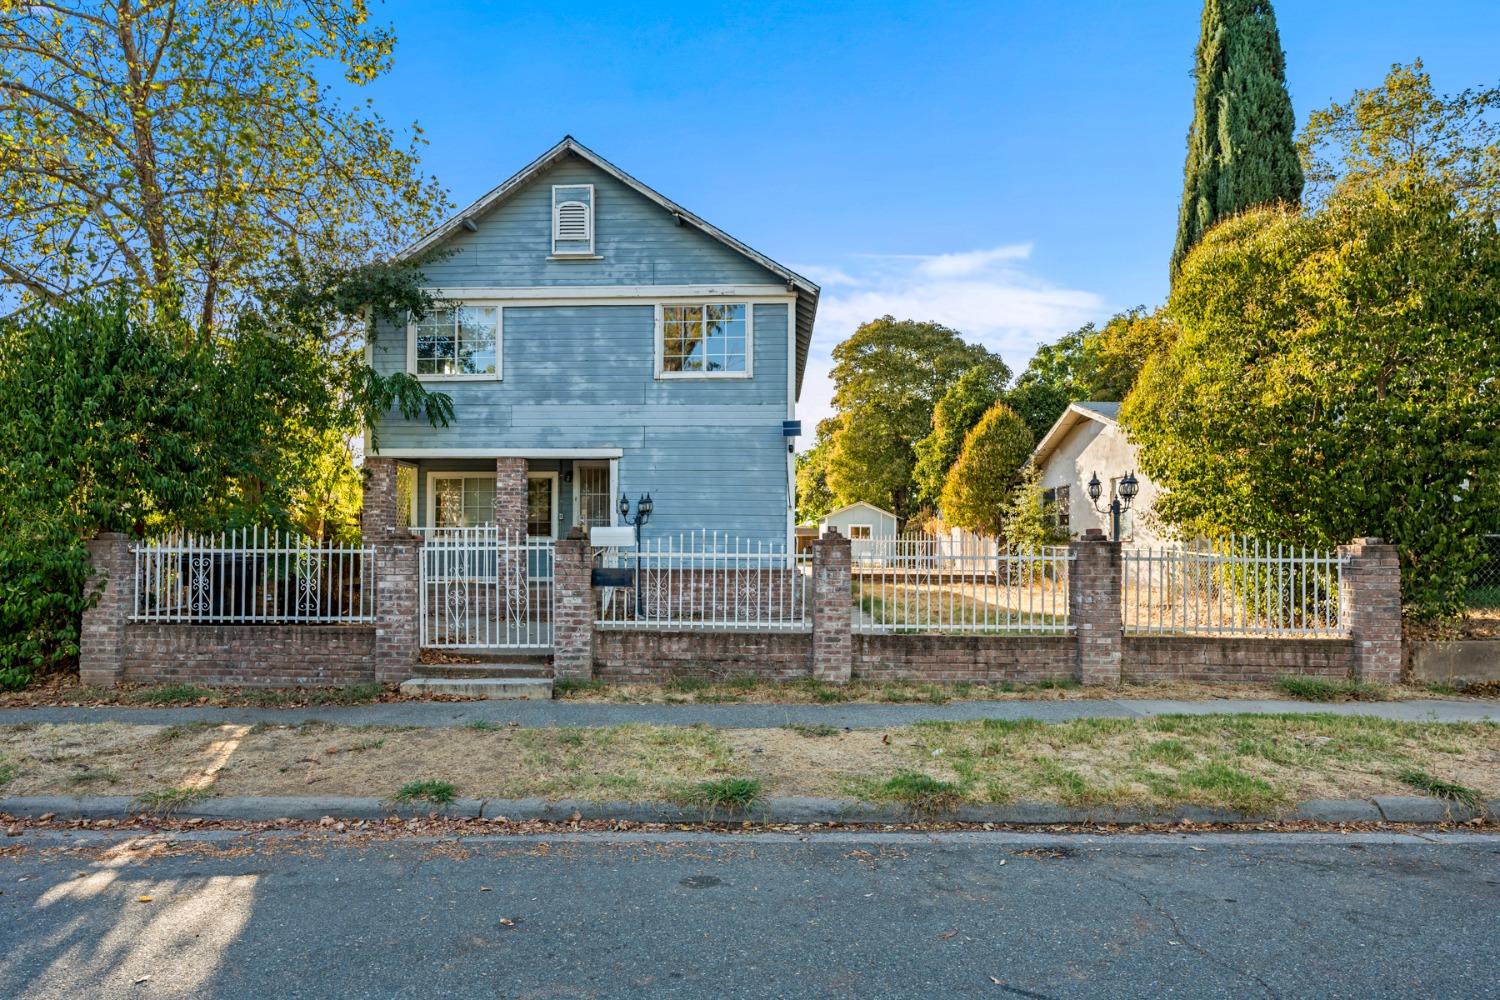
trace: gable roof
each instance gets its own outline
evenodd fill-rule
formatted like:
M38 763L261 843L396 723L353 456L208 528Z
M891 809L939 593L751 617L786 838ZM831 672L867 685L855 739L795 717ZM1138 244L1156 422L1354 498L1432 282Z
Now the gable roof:
M788 290L796 292L796 392L800 395L820 290L815 283L748 246L647 186L583 145L569 135L522 169L413 243L396 254L395 260L409 260L438 245L473 219L501 203L533 179L568 155L576 156L663 208L681 223L690 225L768 270L786 282Z
M1107 426L1118 426L1117 418L1121 406L1120 402L1094 401L1077 401L1070 404L1036 445L1028 460L1029 465L1038 466L1050 456L1074 428L1085 421L1092 420Z
M899 520L894 513L883 509L873 504L863 501L857 501L826 513L819 521L825 521L829 518L853 509L859 507L863 507L888 517Z

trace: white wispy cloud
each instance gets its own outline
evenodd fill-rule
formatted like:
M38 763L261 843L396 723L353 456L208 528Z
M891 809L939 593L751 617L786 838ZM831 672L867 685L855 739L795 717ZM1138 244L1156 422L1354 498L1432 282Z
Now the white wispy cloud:
M831 414L831 350L861 324L882 316L938 322L958 330L965 338L998 352L1017 373L1023 369L1038 346L1107 312L1107 302L1095 292L1059 286L1026 270L1033 244L1015 243L990 248L938 254L856 254L798 269L816 282L819 274L837 279L825 282L798 410L806 432L799 445L809 447L817 421Z
M995 265L1010 261L1027 260L1032 252L1032 244L1026 243L998 247L990 249L935 255L922 258L917 270L924 275L940 278L959 278L981 273Z

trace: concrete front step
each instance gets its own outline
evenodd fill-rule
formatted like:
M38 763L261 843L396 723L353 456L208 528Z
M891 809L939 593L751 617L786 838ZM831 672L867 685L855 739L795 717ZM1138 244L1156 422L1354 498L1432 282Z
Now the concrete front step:
M460 677L414 677L400 684L400 692L411 695L438 695L495 700L548 700L552 698L553 685L551 678L490 676Z
M550 662L538 662L446 663L420 663L414 669L415 676L429 678L469 679L490 677L503 678L523 678L546 679L551 677L552 672Z

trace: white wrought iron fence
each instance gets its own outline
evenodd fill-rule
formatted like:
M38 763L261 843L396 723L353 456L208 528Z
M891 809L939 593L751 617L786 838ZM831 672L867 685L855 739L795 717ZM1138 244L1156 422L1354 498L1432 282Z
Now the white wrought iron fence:
M553 540L503 532L494 526L453 528L412 528L423 540L420 558L419 602L420 644L427 647L543 649L553 644L553 585L555 546Z
M851 544L851 581L855 631L865 633L900 632L953 633L1063 633L1069 630L1068 591L1071 555L1066 547L1047 547L1034 552L1011 551L984 539L905 537L894 539L857 540Z
M1339 605L1342 564L1336 552L1234 537L1211 541L1200 541L1184 547L1125 547L1122 551L1122 614L1125 631L1139 634L1206 633L1316 637L1344 635Z
M374 556L370 547L319 542L297 535L258 527L210 534L175 533L134 545L134 619L139 621L198 623L355 623L375 620Z
M622 585L598 588L598 625L644 628L745 629L796 630L810 627L811 553L789 552L783 543L707 531L701 531L645 540L638 549L600 549L597 554L600 568L621 572Z

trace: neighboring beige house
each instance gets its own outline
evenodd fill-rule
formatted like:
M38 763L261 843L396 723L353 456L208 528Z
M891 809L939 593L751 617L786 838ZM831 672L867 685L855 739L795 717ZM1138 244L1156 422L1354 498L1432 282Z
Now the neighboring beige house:
M1158 544L1167 541L1157 530L1151 513L1159 489L1139 471L1136 449L1117 422L1119 402L1072 402L1034 449L1029 462L1039 470L1044 497L1057 508L1059 526L1075 538L1090 528L1110 529L1108 506L1119 480L1133 471L1139 483L1139 492L1130 509L1122 514L1121 540L1137 544ZM1106 509L1098 512L1087 494L1087 484L1096 473L1103 489L1098 503Z

